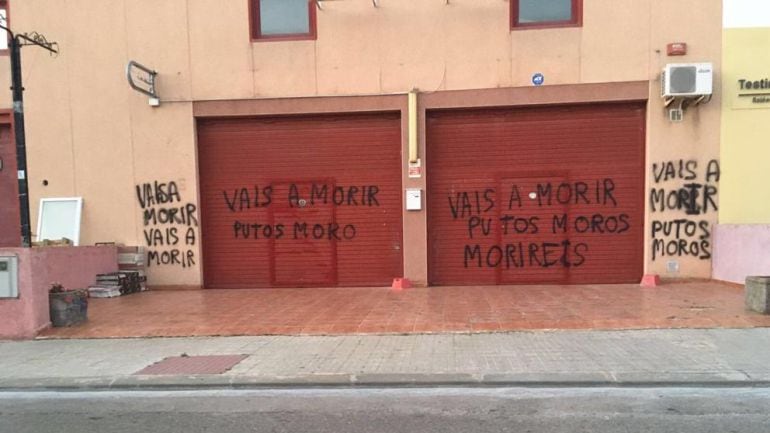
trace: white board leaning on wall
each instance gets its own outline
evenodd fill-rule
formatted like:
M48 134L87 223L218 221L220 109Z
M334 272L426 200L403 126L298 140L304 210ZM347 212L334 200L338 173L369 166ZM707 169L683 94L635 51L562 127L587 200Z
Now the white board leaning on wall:
M37 230L37 241L50 240L58 240L64 238L70 239L76 247L79 243L82 205L82 197L70 197L68 198L44 198L40 200Z

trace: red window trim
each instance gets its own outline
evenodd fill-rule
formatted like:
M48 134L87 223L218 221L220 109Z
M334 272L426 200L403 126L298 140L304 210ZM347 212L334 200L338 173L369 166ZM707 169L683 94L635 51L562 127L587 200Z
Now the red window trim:
M13 130L13 110L11 109L0 109L0 125L11 125L11 126ZM12 137L13 139L13 134Z
M572 4L572 16L570 20L551 21L547 21L531 23L518 23L519 13L519 0L510 0L510 24L511 30L519 30L540 29L553 28L576 27L582 27L583 4L583 0L571 0Z
M316 13L315 0L308 0L309 33L289 34L265 35L261 35L260 30L260 12L259 4L260 0L248 0L249 3L248 8L249 12L250 36L252 42L290 41L303 40L314 40L317 38L316 23Z
M10 27L10 0L0 0L0 6L4 5L6 10L6 19L7 23L6 25L9 29ZM7 55L11 54L9 49L0 49L0 55Z

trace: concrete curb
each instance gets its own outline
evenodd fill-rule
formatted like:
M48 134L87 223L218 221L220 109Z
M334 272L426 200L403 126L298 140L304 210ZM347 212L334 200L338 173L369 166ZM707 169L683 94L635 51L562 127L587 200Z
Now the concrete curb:
M214 375L170 376L118 376L112 377L38 378L0 379L0 392L21 391L78 391L221 389L315 388L394 387L551 387L564 388L597 387L628 387L632 388L673 387L701 388L705 387L770 388L770 380L753 380L745 376L712 374L666 374L644 375L640 374L612 376L604 373L552 374L535 373L531 374L491 374L481 375L452 373L448 374L311 374L286 377L270 376L236 376Z

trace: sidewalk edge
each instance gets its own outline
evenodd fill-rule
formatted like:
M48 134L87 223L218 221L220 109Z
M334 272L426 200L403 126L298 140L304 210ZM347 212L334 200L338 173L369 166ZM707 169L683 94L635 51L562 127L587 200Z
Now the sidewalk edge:
M207 375L185 376L138 376L0 379L0 392L19 391L89 391L112 390L164 390L306 388L326 387L330 388L417 387L542 387L565 388L590 387L729 387L770 387L770 380L756 380L711 374L678 374L663 378L650 376L616 377L598 373L564 374L490 374L482 375L454 374L328 374L289 376L237 376Z

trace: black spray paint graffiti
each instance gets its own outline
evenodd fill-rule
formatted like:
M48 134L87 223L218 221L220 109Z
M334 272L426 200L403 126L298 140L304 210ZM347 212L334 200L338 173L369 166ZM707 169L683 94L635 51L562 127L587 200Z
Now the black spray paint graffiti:
M272 195L273 191L272 186L263 187L255 186L252 188L237 188L232 191L232 196L229 191L222 191L226 203L231 212L236 212L248 210L253 208L268 207L272 202Z
M339 186L311 183L307 194L303 195L297 184L291 183L288 187L288 191L284 201L274 195L275 189L273 185L235 188L231 190L223 190L222 195L227 208L231 213L240 213L255 209L263 209L275 206L291 209L325 205L340 207L379 207L380 203L377 196L380 191L379 186L374 185L352 186ZM353 224L345 224L334 221L291 221L267 223L235 220L232 225L234 239L276 239L350 241L356 238L359 229Z
M306 222L294 222L293 225L288 226L282 223L272 225L234 221L233 226L234 237L237 239L277 239L288 238L295 239L336 240L351 240L355 238L357 233L356 227L351 224L341 225L337 223L313 224L309 224Z
M631 229L630 216L624 213L595 213L587 215L570 215L558 211L537 215L521 215L524 204L521 189L515 184L508 190L498 192L496 188L457 192L447 197L452 219L465 221L469 240L491 236L494 227L500 227L500 235L513 241L484 247L477 243L465 244L463 254L465 268L474 267L481 268L566 267L578 267L586 263L589 247L588 243L558 239L548 240L547 236L567 233L619 235ZM618 203L614 193L616 186L612 179L606 178L600 180L585 182L538 183L530 198L538 210L553 206L588 205L607 207L617 207ZM546 240L516 242L511 237L539 234Z
M584 243L573 244L566 240L559 243L552 242L526 243L519 242L514 244L493 245L483 253L480 244L464 246L464 265L466 269L471 265L480 268L484 267L493 268L501 267L505 269L529 267L542 267L546 268L554 266L573 267L580 267L585 261L584 253L588 251L588 245Z
M711 229L709 220L705 219L705 215L717 212L718 183L720 179L720 168L718 160L710 160L705 167L700 167L697 160L680 160L653 163L652 170L654 186L650 191L649 204L652 213L677 212L684 214L681 218L666 219L654 218L651 224L652 246L652 260L662 257L679 257L688 256L704 260L711 259ZM673 187L660 186L661 184L674 183Z
M198 221L196 204L190 203L183 203L177 184L173 180L167 183L155 182L136 185L137 198L142 209L144 230L143 230L145 242L148 248L147 259L147 266L180 266L185 269L195 265L195 251L191 248L196 245Z
M656 187L651 190L650 203L652 212L661 212L667 210L684 210L687 215L698 215L705 214L712 210L717 211L716 197L718 192L717 186L708 182L719 183L720 170L718 161L712 160L708 163L705 174L705 184L696 182L698 165L696 161L692 160L686 161L680 160L675 162L654 163L652 168L655 185L673 180L688 181L676 187L667 189L662 187Z
M551 183L538 183L535 191L538 207L549 206L557 203L562 205L573 204L596 204L617 206L617 201L613 194L616 186L611 178L589 183L585 182L576 182L572 183L564 182L555 185ZM448 197L452 217L456 219L489 212L495 207L496 188L487 188L482 191L462 191ZM521 208L523 204L521 190L517 185L512 185L507 202L508 209Z

